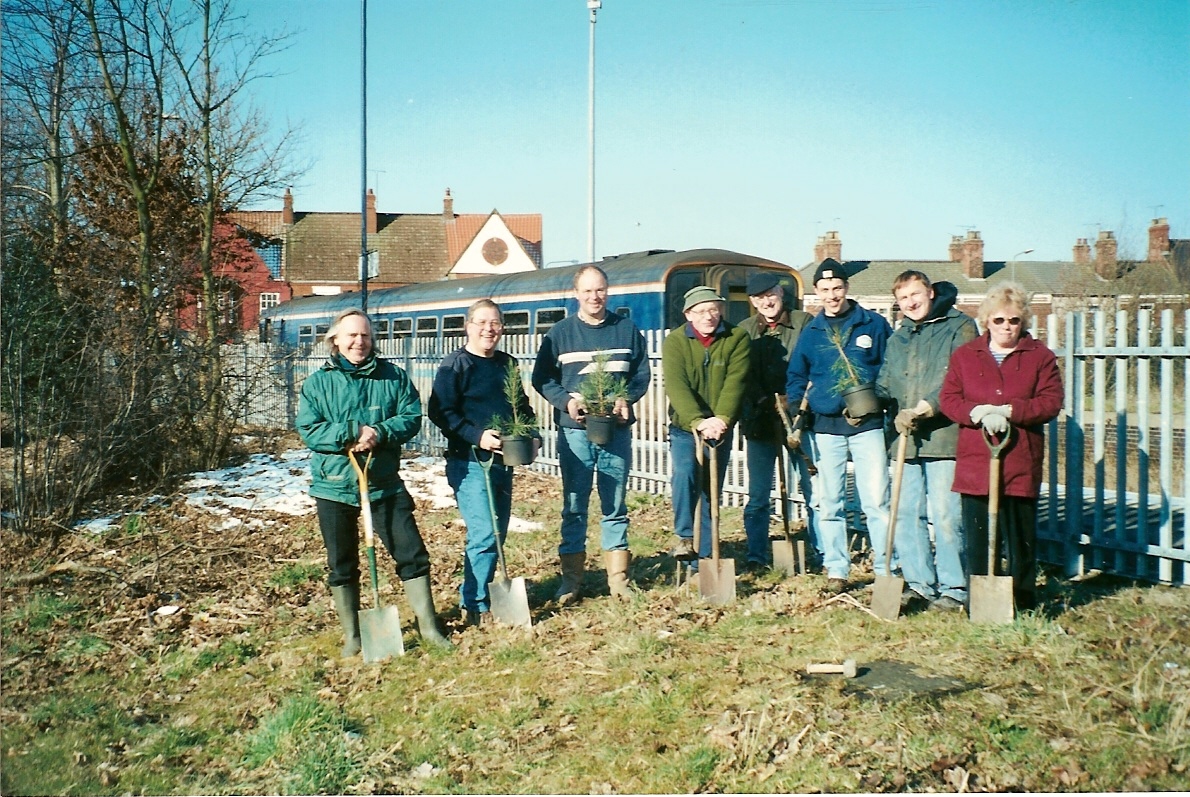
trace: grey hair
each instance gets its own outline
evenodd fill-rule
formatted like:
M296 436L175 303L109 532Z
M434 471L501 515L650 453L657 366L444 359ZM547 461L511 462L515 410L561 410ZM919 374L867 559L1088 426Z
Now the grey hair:
M362 310L358 308L350 308L339 313L334 319L324 337L324 342L328 351L333 354L336 351L335 340L342 323L345 319L351 316L360 316L366 321L369 337L373 339L373 347L374 345L374 330L372 322L369 316Z

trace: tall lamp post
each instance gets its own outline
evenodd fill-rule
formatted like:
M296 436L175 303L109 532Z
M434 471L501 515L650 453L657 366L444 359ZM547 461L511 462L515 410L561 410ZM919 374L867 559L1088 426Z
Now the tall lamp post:
M589 160L588 201L588 241L587 254L588 262L594 262L595 242L595 29L597 12L602 6L601 0L587 0L587 7L590 13L589 45Z
M361 193L359 277L361 309L366 313L368 306L368 261L367 238L367 56L366 52L367 34L367 0L361 0L360 13L360 46L361 60L360 93L360 169Z
M1034 251L1033 247L1028 249L1023 250L1014 254L1011 263L1011 277L1013 282L1016 282L1017 278L1016 273L1016 262L1019 257L1026 254L1032 253Z

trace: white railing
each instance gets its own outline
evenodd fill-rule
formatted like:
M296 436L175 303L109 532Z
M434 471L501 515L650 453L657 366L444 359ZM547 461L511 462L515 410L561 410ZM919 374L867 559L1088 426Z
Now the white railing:
M1190 313L1177 319L1171 310L1161 313L1159 332L1154 329L1151 311L1109 314L1097 311L1049 317L1042 337L1058 356L1067 393L1063 413L1047 427L1047 475L1039 505L1039 558L1065 567L1068 574L1085 574L1096 570L1165 583L1186 584L1190 561L1185 504L1190 491L1190 460L1184 434L1190 423L1190 349L1185 342ZM661 369L662 331L647 331L646 335L652 376L649 390L636 407L639 420L633 429L633 457L629 489L652 494L668 494L671 469L667 436L667 403ZM260 401L245 414L253 423L292 428L298 390L305 375L323 365L324 355L278 357L276 348L257 370L268 375L259 386ZM440 359L462 343L458 338L444 342L430 338L381 342L380 352L407 370L426 403ZM534 469L558 474L554 411L528 384L539 341L533 336L505 336L502 348L517 357L543 433L543 448ZM722 491L724 505L739 506L746 502L748 477L742 441L737 434ZM427 421L409 447L429 453L439 453L445 445L440 432ZM796 517L805 514L795 478L788 481ZM248 370L248 355L227 358Z

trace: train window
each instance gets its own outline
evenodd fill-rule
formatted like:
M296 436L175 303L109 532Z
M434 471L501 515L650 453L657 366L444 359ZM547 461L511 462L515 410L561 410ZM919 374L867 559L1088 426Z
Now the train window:
M318 340L322 340L329 330L330 325L325 323L323 324L317 324L315 327L315 338Z
M418 317L416 325L417 337L430 336L436 336L438 328L438 318L434 316L424 317Z
M631 318L631 308L624 306L616 308L615 312L620 316L626 318Z
M452 315L443 317L443 332L444 336L456 336L465 334L465 316L461 315Z
M389 336L389 321L386 319L382 319L374 321L374 339L379 340L387 340Z
M412 331L412 318L398 318L392 320L391 333L393 339L399 339L411 337Z
M526 311L514 311L503 313L505 334L527 334L529 331L529 313Z
M566 314L565 308L548 308L535 310L535 333L541 334L547 331L554 325L565 318Z
M298 326L298 345L312 345L314 342L314 334L312 325L307 324Z

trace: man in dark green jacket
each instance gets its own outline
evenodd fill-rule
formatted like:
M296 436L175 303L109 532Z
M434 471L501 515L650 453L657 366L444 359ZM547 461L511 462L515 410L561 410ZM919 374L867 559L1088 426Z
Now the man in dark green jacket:
M960 495L952 491L955 473L958 426L940 412L939 394L954 350L978 335L974 321L954 307L957 290L950 282L931 283L927 275L911 269L897 276L892 291L905 318L886 344L885 359L877 379L877 394L890 403L897 434L909 434L897 518L889 520L895 524L895 550L908 586L903 604L926 603L936 611L960 611L967 600L967 579ZM933 550L925 519L927 515L934 528Z
M351 309L337 316L324 338L331 354L324 366L303 382L296 425L301 438L312 449L310 495L315 498L321 532L327 549L330 589L346 639L341 655L348 657L360 652L359 611L359 540L357 526L361 511L359 484L347 452L354 452L362 466L370 454L372 458L367 477L375 531L395 561L423 638L440 647L452 646L438 629L431 593L429 556L413 516L414 504L399 475L401 446L420 430L422 412L419 394L403 370L374 355L371 320L361 310Z
M699 286L685 293L683 310L688 322L668 332L662 347L662 364L665 387L670 406L669 430L672 476L672 497L675 518L673 555L681 560L710 556L710 498L706 491L707 482L699 471L695 455L696 435L718 448L719 483L723 482L731 448L734 426L740 418L750 358L749 341L747 333L723 320L724 300L711 287ZM692 546L694 501L701 491L703 498L700 509L702 534L697 555Z
M801 309L785 307L785 290L778 275L771 271L756 272L748 281L746 291L756 312L738 326L748 334L750 341L750 367L740 428L747 439L746 451L749 485L749 497L743 513L747 544L747 564L751 569L770 565L769 527L772 505L773 470L785 441L785 429L776 408L776 395L783 399L789 357L802 330L812 317ZM793 458L813 540L812 488L806 459L795 453Z

